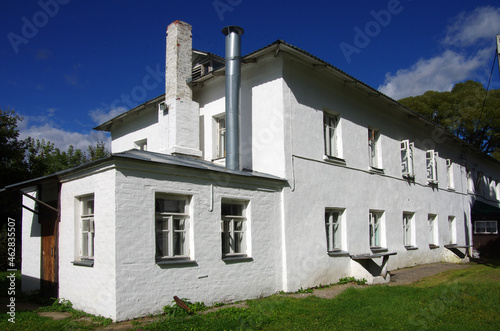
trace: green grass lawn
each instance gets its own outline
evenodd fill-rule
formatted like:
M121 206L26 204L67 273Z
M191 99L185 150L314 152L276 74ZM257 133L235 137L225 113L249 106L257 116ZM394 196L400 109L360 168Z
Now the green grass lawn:
M430 277L409 286L386 286L382 285L348 289L333 299L323 299L312 296L300 299L281 295L274 295L267 298L247 301L248 308L227 307L204 315L177 316L165 316L153 322L139 324L139 320L131 324L137 328L153 330L173 329L178 330L238 330L243 329L260 330L282 330L286 329L313 330L404 330L498 330L500 323L500 269L498 265L475 264L466 269L452 270ZM75 321L82 313L73 312L74 316L63 321L53 321L47 318L40 317L34 312L17 312L15 325L9 325L6 318L0 322L0 329L40 330L94 329L100 327Z

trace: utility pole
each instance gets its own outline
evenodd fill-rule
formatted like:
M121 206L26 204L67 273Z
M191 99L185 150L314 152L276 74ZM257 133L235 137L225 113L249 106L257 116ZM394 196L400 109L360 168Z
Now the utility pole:
M497 34L496 38L497 44L497 52L499 67L499 74L500 72L500 34Z

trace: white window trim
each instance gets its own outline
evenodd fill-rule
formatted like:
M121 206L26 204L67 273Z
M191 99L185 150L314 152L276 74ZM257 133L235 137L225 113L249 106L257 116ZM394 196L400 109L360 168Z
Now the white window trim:
M457 244L457 221L455 216L450 216L448 217L449 235L449 243L450 245L454 245Z
M184 201L184 213L170 212L154 212L155 216L154 222L155 240L155 257L156 261L191 260L190 239L190 205L191 197L189 196L164 193L155 193L155 204L157 199L166 200ZM157 240L157 236L166 232L168 246L166 255L158 256L156 248L158 244ZM176 254L174 251L174 237L176 233L184 233L184 242L182 246L183 254ZM174 219L184 219L184 230L174 230ZM157 227L157 221L160 220L168 222L167 230L159 229Z
M378 170L383 170L382 159L381 138L381 134L379 130L372 128L368 128L368 141L369 161L369 165L371 169Z
M339 208L326 208L324 218L326 235L327 253L336 253L343 252L347 251L346 247L345 224L345 217L344 213L345 209ZM333 223L333 215L337 213L337 221Z
M474 221L474 234L498 234L498 222L494 220L477 220L479 221ZM485 227L484 225L485 231L483 232L478 232L477 230L478 226L478 223L485 223ZM494 224L494 231L488 231L488 226L486 225L487 223Z
M221 245L222 257L223 259L238 258L244 258L249 257L249 227L248 210L249 202L244 200L235 200L233 199L229 200L223 199L221 202ZM242 215L222 215L222 205L239 205L242 209ZM236 247L234 244L234 239L239 232L241 236L240 252L236 251ZM242 222L242 230L235 230L235 224L238 220ZM229 231L225 231L225 223L227 222Z
M385 231L384 212L376 210L369 210L369 241L371 249L385 249ZM378 236L375 235L378 234Z
M448 189L453 190L454 190L455 186L454 181L454 173L453 169L454 165L452 161L449 159L447 159L446 162L447 169L447 173Z
M414 168L414 143L409 141L410 140L405 140L401 141L401 159L402 173L403 177L409 178L413 179L415 177Z
M438 170L437 163L438 153L433 150L427 150L426 153L426 164L427 176L426 176L428 184L433 185L439 184L438 183Z
M339 114L324 110L323 113L323 132L324 154L326 158L335 159L342 159L342 153L341 128L341 119Z
M226 121L225 116L218 116L220 117L215 117L216 127L215 125L216 130L215 155L215 159L224 159L226 156ZM225 124L222 128L221 124L223 123Z
M415 228L414 213L412 212L404 212L403 215L403 242L405 247L408 248L416 248L416 235Z
M439 227L438 216L435 214L428 214L428 230L430 243L429 244L431 248L435 248L439 247Z
M89 213L85 210L86 206L89 201L95 202L94 195L90 195L79 198L80 206L80 220L79 224L80 242L79 255L81 260L94 260L94 253L95 249L94 245L95 233L95 224L94 220L95 210L95 204L93 208L93 213ZM87 251L85 255L84 248L84 235L86 235ZM85 230L83 226L83 222L89 222L89 229Z

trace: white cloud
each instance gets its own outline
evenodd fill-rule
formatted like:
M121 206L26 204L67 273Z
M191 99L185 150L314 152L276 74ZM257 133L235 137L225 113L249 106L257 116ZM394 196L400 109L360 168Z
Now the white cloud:
M453 19L452 24L448 26L446 36L443 41L443 44L450 46L467 47L473 45L481 41L489 41L490 43L494 43L495 34L500 33L500 8L489 7L479 7L470 13L463 12Z
M491 49L483 49L471 57L466 57L462 54L449 50L438 56L428 59L421 59L409 68L398 70L395 74L387 73L384 84L378 87L379 91L397 100L406 97L411 96L420 95L429 90L442 91L450 91L455 84L477 76L476 71L485 64L490 53Z
M93 121L98 124L102 124L110 119L115 117L127 111L127 108L123 107L117 107L111 109L107 111L101 108L96 109L89 112L89 114Z
M47 111L48 115L32 116L23 116L23 121L18 123L19 135L19 139L26 139L30 137L34 139L49 141L61 150L67 150L70 145L81 150L86 151L89 145L95 145L99 141L104 141L106 146L109 148L111 147L111 141L109 135L103 132L91 130L85 133L69 131L62 129L52 120L55 109L52 108Z
M449 91L456 83L471 79L481 80L488 66L495 44L495 36L500 30L500 8L488 7L479 7L469 13L464 12L455 17L447 28L445 37L441 44L447 47L442 53L434 57L426 59L420 59L409 68L399 69L395 74L387 73L383 84L378 87L379 91L397 100L405 97L419 95L429 90L442 91Z

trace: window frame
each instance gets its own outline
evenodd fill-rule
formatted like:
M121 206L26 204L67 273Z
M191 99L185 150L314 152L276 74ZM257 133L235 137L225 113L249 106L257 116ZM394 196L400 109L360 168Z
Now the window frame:
M454 190L455 187L454 180L453 161L452 163L451 159L446 159L447 173L447 181L448 189L453 190Z
M415 218L415 213L413 212L405 212L407 211L403 212L403 245L404 245L406 249L417 249L416 240Z
M244 258L249 256L248 229L248 211L249 201L244 200L224 199L221 203L220 224L221 222L221 249L222 259L239 258L243 257ZM237 206L241 208L241 215L222 214L226 206ZM236 222L241 222L241 228L237 229L235 225ZM237 236L240 240L236 241ZM238 241L239 245L235 245Z
M226 156L226 120L225 116L215 117L216 125L216 140L217 138L216 147L216 159L224 159ZM223 126L220 125L223 123Z
M79 198L80 208L79 231L80 238L79 247L79 254L80 260L94 260L95 252L95 199L93 194L85 196ZM88 230L84 229L84 222L89 222ZM88 203L92 201L92 209L89 213Z
M451 245L456 245L457 243L457 221L455 216L448 216L448 222L449 234L449 238L448 243Z
M427 181L429 185L437 185L438 183L438 170L437 163L438 153L433 150L427 150L426 153L426 169L427 173L426 175Z
M494 220L477 220L475 221L474 222L474 234L484 234L489 235L494 234L498 234L498 221ZM486 229L482 232L478 232L478 223L485 223L484 229ZM485 224L490 223L495 225L494 228L496 230L492 231L488 231L488 226Z
M326 157L333 158L341 158L341 152L340 139L339 132L340 116L323 110L323 129L324 153Z
M158 262L164 261L187 260L191 260L190 243L190 233L191 221L190 210L191 196L186 195L163 193L156 193L155 196L154 222L155 244L155 260ZM158 200L171 201L179 201L183 202L183 211L176 212L172 211L158 211ZM183 221L183 229L176 229L176 221ZM177 240L181 240L180 249L176 246ZM158 228L158 221L164 222L161 228ZM165 230L164 226L165 222L167 225ZM162 240L158 240L161 236ZM159 245L163 245L160 249Z
M384 218L384 212L376 210L369 210L369 242L371 250L379 250L385 249L385 238L384 233L385 229Z
M431 248L435 248L439 247L439 228L438 215L434 214L428 214L428 231L430 243L429 242L429 247Z
M410 140L402 140L401 143L401 160L402 172L402 176L406 178L411 178L411 179L415 178L414 167L414 143L409 141Z
M345 242L344 233L345 229L344 214L344 209L336 208L327 208L326 207L324 217L326 240L327 253L337 253L345 251ZM336 215L336 221L333 222L333 216Z
M381 170L383 169L381 157L381 149L380 138L381 134L379 130L372 128L368 128L368 141L369 161L369 165L371 169L377 170Z

